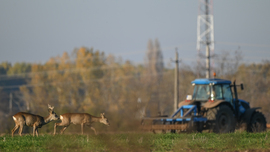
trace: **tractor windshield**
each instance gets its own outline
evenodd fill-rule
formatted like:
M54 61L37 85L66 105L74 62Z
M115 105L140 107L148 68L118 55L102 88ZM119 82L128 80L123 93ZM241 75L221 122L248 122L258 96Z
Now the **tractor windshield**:
M231 89L229 84L225 84L221 85L215 85L213 86L214 90L213 88L214 91L213 91L215 95L215 99L220 100L225 100L231 102L232 100L232 94Z
M193 93L192 100L206 101L210 99L211 100L226 100L224 101L232 102L232 94L231 89L229 84L224 84L210 85L206 84L208 85L195 85L194 91Z
M211 92L212 88L210 85L195 85L195 86L192 98L194 100L206 100L210 99Z

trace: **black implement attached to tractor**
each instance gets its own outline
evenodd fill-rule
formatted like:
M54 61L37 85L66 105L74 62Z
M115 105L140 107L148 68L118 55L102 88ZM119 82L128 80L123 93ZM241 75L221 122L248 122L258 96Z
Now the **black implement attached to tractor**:
M237 87L240 86L243 91L243 85L237 85L228 80L218 79L215 78L211 79L197 79L191 82L194 87L193 95L188 95L186 100L179 103L179 109L170 117L146 117L142 119L142 129L147 130L151 130L154 132L157 130L161 130L164 132L170 131L171 132L201 132L204 130L209 130L210 132L221 133L226 133L233 132L237 129L244 130L248 132L261 132L266 130L266 120L263 114L257 110L261 107L254 108L250 108L249 103L243 100L239 99L238 100Z

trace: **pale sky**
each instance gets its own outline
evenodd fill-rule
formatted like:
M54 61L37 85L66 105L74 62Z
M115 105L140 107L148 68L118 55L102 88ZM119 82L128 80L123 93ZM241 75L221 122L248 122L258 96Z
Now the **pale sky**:
M158 39L162 48L165 64L170 58L174 58L175 51L175 47L178 47L180 57L184 63L196 62L196 52L197 30L198 0L99 0L48 0L44 1L28 0L19 1L17 0L0 0L0 63L6 61L13 63L18 62L44 63L52 57L61 56L64 51L70 53L76 48L84 46L90 48L98 49L105 52L105 54L112 54L130 60L135 63L142 63L144 60L148 39ZM231 51L236 50L240 46L245 62L259 62L265 59L270 60L270 0L213 0L215 49L216 54L222 51Z

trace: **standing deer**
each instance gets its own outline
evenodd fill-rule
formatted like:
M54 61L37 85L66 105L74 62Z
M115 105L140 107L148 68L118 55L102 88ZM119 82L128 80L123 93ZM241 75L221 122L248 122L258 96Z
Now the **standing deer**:
M81 126L81 132L83 135L83 127L85 124L91 128L95 133L96 134L97 134L95 129L90 125L95 122L99 122L104 124L108 126L110 125L108 119L106 118L104 113L101 113L101 117L96 117L91 115L87 113L66 113L62 115L60 115L61 123L55 123L54 128L54 136L56 133L56 127L59 126L64 126L64 128L60 131L61 135L67 128L70 124L76 124L74 125L80 124Z
M15 123L15 127L12 130L12 138L14 133L20 126L19 133L19 135L22 136L21 134L24 126L26 125L27 126L33 127L33 136L35 136L35 132L38 137L38 128L40 128L44 125L54 120L58 120L59 118L55 112L54 111L54 107L48 104L48 110L50 114L48 115L50 116L44 117L24 112L19 112L13 116L13 119Z

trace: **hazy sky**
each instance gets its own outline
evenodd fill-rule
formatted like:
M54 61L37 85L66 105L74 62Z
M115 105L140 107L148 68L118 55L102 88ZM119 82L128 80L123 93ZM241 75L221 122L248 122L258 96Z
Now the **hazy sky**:
M196 43L198 7L198 0L135 0L131 1L125 0L50 0L43 1L29 0L18 1L17 0L0 0L0 63L4 61L14 62L32 62L43 63L49 60L50 57L61 56L64 51L70 53L76 48L84 46L90 48L98 49L105 52L105 54L111 54L128 59L134 62L144 62L146 46L149 39L158 39L162 49L165 62L174 57L174 48L179 47L179 57L185 62L196 61ZM223 0L214 1L213 6L214 18L215 52L228 51L236 50L240 46L245 62L258 62L264 59L270 59L270 0Z

